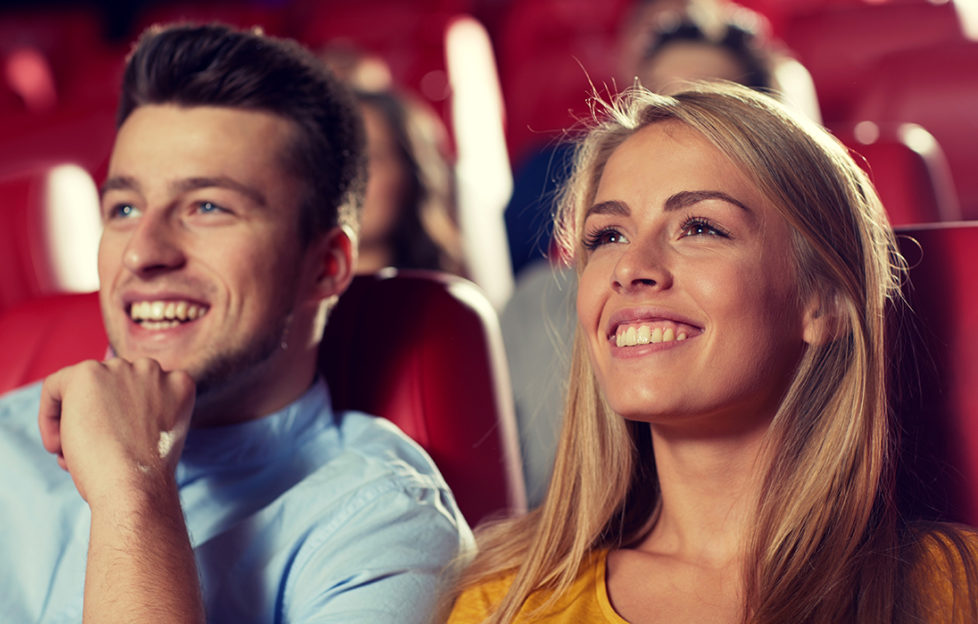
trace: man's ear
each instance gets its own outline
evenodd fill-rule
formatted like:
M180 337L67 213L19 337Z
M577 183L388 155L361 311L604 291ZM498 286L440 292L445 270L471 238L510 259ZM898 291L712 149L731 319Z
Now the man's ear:
M316 237L310 245L307 255L312 278L310 297L316 300L323 300L336 297L346 290L353 278L356 261L356 253L355 235L345 227L336 227Z
M803 323L803 339L808 345L819 346L835 340L838 336L842 326L841 311L837 294L832 291L813 294L808 300L805 305Z

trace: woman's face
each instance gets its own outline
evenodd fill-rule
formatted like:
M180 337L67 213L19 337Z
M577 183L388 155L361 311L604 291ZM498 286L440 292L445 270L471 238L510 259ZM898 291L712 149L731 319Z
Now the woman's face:
M382 244L389 236L398 219L407 185L407 174L393 130L382 114L369 105L361 105L367 141L368 167L368 177L362 210L360 239L362 245Z
M791 378L803 347L806 314L798 300L789 226L775 209L719 150L681 122L665 121L641 129L617 148L608 161L583 227L587 258L580 283L577 305L581 330L587 341L597 378L613 410L627 418L673 426L694 427L701 433L735 432L769 423Z

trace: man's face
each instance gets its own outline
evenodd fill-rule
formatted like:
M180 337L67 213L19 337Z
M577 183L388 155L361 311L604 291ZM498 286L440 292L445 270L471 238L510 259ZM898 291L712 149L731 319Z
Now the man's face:
M106 330L116 354L129 360L145 356L157 360L165 370L186 370L198 383L198 399L215 390L220 394L283 368L292 313L308 296L309 273L314 269L297 233L303 186L283 169L281 157L296 129L290 121L268 113L227 108L151 105L137 108L119 130L101 200L104 231L99 250L100 297Z

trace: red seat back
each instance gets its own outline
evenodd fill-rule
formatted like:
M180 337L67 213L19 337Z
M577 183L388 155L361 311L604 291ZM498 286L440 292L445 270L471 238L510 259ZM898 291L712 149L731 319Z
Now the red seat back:
M389 418L429 452L452 488L466 518L474 524L491 513L503 510L522 511L526 505L512 397L502 338L495 312L481 291L468 281L444 274L420 271L403 271L358 277L331 314L321 352L321 364L337 409L355 409Z
M856 159L868 172L879 194L893 226L961 220L960 208L946 158L933 136L917 124L877 124L870 121L857 124L833 127L831 132L857 155Z
M930 44L964 39L964 33L953 3L905 2L830 4L790 17L785 26L784 40L812 74L823 117L829 123L856 119L852 111L861 84L872 76L874 63L889 53Z
M859 118L879 122L910 122L919 124L936 138L947 158L964 219L978 219L978 150L974 142L978 136L978 42L963 42L909 50L889 55L874 67L872 78L865 86L855 110Z
M97 293L54 295L32 299L0 312L0 351L3 355L0 371L0 393L40 379L63 367L85 359L103 359L108 343L102 323Z
M903 430L903 471L900 477L900 490L903 506L915 515L978 524L978 288L978 221L899 228L901 248L912 268L905 293L911 309L910 315L898 314L891 343L895 349L893 360L897 383L893 385L895 413Z

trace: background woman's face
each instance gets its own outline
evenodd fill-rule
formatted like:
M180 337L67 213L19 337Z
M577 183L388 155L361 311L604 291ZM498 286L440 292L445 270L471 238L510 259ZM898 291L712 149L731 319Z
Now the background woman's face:
M577 311L598 380L613 410L626 417L671 426L694 427L707 434L767 426L789 382L803 347L804 311L798 300L789 225L726 156L695 131L679 122L666 120L640 130L619 146L608 160L582 231L589 255L580 282Z
M361 105L361 111L363 116L366 134L368 159L368 177L362 210L360 239L362 245L380 244L387 239L397 222L407 185L407 174L400 149L393 131L384 116L370 105Z

